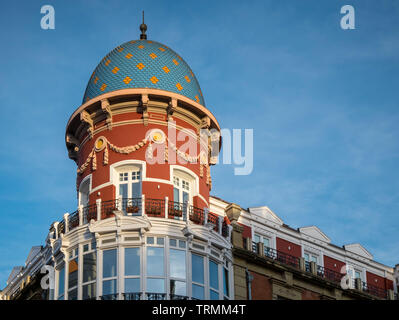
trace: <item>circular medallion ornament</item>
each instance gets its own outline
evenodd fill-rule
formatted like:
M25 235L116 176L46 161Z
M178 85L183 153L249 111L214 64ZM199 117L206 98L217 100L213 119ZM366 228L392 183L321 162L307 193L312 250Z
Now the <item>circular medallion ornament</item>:
M97 152L101 151L105 148L106 144L106 138L102 136L98 138L97 139L95 143L95 149Z
M166 138L164 132L162 130L158 129L155 129L151 131L149 135L150 140L154 143L160 144L164 143Z

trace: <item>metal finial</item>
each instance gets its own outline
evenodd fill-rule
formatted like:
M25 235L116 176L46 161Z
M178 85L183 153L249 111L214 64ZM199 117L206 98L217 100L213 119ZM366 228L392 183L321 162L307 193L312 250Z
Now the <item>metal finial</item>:
M143 40L147 39L147 35L145 33L147 29L147 25L144 22L144 10L142 13L143 20L141 25L140 26L141 33L140 38L141 40L145 39Z

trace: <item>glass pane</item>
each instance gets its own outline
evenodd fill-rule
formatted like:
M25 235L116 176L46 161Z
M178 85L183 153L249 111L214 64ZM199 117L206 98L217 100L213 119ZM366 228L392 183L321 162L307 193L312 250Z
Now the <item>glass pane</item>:
M83 286L82 295L83 300L90 299L95 299L96 297L96 283L90 283L92 284L85 285Z
M77 300L77 296L78 292L77 293L77 288L74 289L68 292L68 300Z
M109 280L107 281L103 281L103 295L106 295L118 293L117 292L116 286L117 284L116 280Z
M182 250L170 249L170 276L173 277L186 279L186 252Z
M138 248L125 248L125 275L140 275L140 249Z
M179 247L182 248L186 248L186 242L183 240L179 240Z
M164 248L151 247L147 247L147 275L156 276L163 276L164 274Z
M218 264L213 261L209 261L209 267L210 285L211 287L218 290L219 289L218 270Z
M223 278L224 290L224 294L225 296L229 296L229 275L228 270L224 268Z
M308 263L309 259L309 254L305 253L304 256L305 261L307 261Z
M147 278L147 287L146 292L151 293L165 293L165 283L164 279L159 279Z
M254 237L254 242L256 243L260 242L260 236L255 234Z
M174 202L180 202L179 194L179 190L176 188L174 188Z
M93 253L85 254L83 258L83 283L95 280L96 278L96 254L94 251Z
M194 298L203 300L204 298L204 287L197 285L193 284L192 289L192 297Z
M65 271L64 266L63 268L59 270L58 275L58 296L60 296L64 295L65 281Z
M219 293L213 290L210 290L210 300L219 300Z
M268 238L264 238L263 241L265 249L266 248L270 248L270 242Z
M164 238L157 238L157 245L164 245Z
M125 281L125 293L133 293L140 292L140 278L126 278Z
M177 295L186 296L186 283L182 281L170 280L170 294Z
M170 246L175 247L176 247L177 243L177 240L175 239L170 239L169 242Z
M128 185L126 184L120 184L119 187L119 195L123 197L121 198L127 198L128 196Z
M74 258L76 259L70 261L69 263L68 274L68 289L77 286L78 282L78 258Z
M361 276L359 271L355 271L355 279L358 279L359 278L360 280Z
M192 254L192 279L195 283L196 282L203 284L204 282L204 261L203 257L195 254Z
M132 183L132 198L140 198L141 196L141 183L137 182L136 183Z
M112 277L116 276L116 268L117 262L116 249L111 249L113 250L107 250L103 251L103 278Z
M154 244L154 237L147 237L147 244Z
M318 263L317 262L317 257L315 256L311 256L312 262Z
M184 191L182 192L183 196L183 203L189 202L189 194L186 192Z

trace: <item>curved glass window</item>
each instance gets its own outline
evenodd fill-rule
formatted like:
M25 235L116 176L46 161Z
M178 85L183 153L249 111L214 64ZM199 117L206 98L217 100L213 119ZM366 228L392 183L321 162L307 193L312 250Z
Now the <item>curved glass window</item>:
M183 280L186 276L186 252L182 250L170 249L170 253L169 257L170 261L170 276L172 277L179 278L183 278Z
M116 248L111 250L107 250L103 251L103 278L113 277L117 275L116 264L117 266L117 252Z
M164 248L158 247L147 247L147 275L150 276L164 276Z
M125 275L140 275L140 248L125 248Z

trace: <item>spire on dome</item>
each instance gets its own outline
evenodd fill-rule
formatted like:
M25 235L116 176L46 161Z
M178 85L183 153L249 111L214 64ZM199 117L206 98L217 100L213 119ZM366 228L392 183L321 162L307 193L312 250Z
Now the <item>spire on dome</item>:
M147 35L145 33L147 29L147 25L144 22L144 10L142 14L143 19L142 24L140 26L141 33L140 38L141 40L145 40L147 39Z

